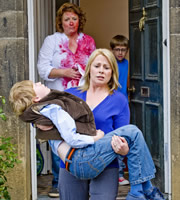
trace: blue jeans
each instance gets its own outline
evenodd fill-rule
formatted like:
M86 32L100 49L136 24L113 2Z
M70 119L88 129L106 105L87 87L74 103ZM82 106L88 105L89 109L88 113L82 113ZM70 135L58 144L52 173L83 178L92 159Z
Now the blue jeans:
M136 126L132 125L127 125L113 131L105 135L104 137L93 144L81 149L77 149L74 153L71 160L66 159L66 162L70 162L69 168L70 172L76 177L83 180L92 179L98 176L106 167L108 165L118 156L123 157L115 153L111 146L111 140L113 135L116 135L124 137L127 140L129 148L129 152L127 155L127 161L129 172L129 180L131 185L142 183L155 177L155 172L156 172L154 164L151 156L142 134L140 130Z
M58 188L58 181L59 175L60 163L60 159L57 155L52 152L54 151L51 151L52 163L52 172L53 176L52 185L53 188Z
M121 158L119 155L118 157L119 171L119 177L124 177L124 170L126 167L126 166L121 155Z

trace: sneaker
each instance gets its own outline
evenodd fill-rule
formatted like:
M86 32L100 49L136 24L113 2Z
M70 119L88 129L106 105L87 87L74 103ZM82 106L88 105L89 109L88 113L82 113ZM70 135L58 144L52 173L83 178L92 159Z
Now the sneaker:
M150 190L145 192L145 195L148 200L165 200L164 196L163 195L158 188L154 187Z
M59 197L59 193L58 188L53 188L49 191L48 196L54 198L58 198Z
M119 177L119 185L129 185L129 181L127 180L123 177Z
M126 200L146 200L146 197L142 194L143 195L139 197L138 195L138 197L133 195L130 193L128 193L127 197L126 195Z

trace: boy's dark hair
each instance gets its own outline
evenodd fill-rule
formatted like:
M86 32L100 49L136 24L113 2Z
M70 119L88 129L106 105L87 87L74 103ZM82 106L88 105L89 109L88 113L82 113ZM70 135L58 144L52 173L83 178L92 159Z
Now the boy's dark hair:
M129 41L125 36L121 35L117 35L115 36L111 39L110 44L111 49L113 49L117 46L123 46L127 47L128 50L129 48Z

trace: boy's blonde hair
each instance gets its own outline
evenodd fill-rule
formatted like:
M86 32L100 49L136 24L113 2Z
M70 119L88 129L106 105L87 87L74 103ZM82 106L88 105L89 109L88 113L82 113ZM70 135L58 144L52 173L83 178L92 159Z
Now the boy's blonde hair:
M36 94L33 88L33 82L29 80L23 80L25 81L18 82L14 84L10 91L9 100L10 103L13 109L13 110L17 115L21 115L26 109L28 107L33 104L33 97L36 97Z
M90 83L90 71L91 65L95 58L99 55L101 55L105 57L108 61L111 67L112 71L112 75L110 80L108 84L109 88L110 95L111 94L114 92L112 91L117 89L119 85L118 78L119 76L118 71L117 62L115 57L111 51L107 49L96 49L90 56L88 60L88 62L85 69L85 73L83 78L85 82L84 83L80 88L80 90L85 91L87 91L89 89Z
M121 35L117 35L113 37L110 42L110 46L112 50L117 46L123 46L127 47L127 51L129 48L129 41L125 36Z

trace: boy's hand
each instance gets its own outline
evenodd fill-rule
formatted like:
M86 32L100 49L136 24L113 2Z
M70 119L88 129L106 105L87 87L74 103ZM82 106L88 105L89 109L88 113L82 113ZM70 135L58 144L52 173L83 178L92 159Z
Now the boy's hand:
M104 132L101 130L96 130L96 136L93 136L94 141L96 141L102 138L103 136L104 138Z
M53 127L53 125L49 126L41 125L36 124L38 125L35 126L43 131L47 131L52 129Z
M122 155L126 155L128 154L129 150L128 144L125 138L123 137L118 136L114 135L112 138L111 144L113 149L115 152L116 153Z

